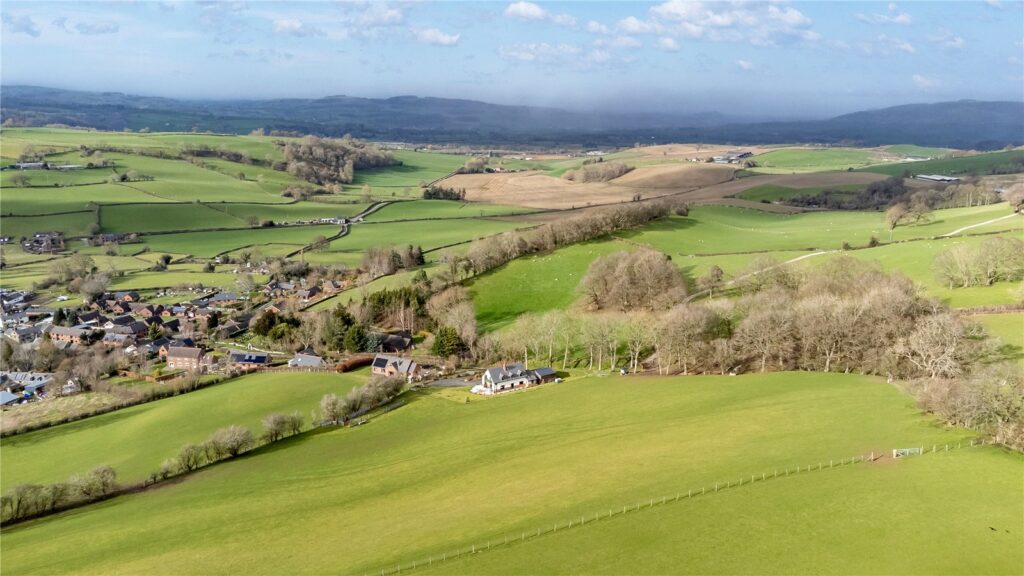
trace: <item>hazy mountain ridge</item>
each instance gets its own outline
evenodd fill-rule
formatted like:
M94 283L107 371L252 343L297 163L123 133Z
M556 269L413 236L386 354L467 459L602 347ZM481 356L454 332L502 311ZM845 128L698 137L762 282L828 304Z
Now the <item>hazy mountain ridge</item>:
M471 100L403 96L381 99L335 96L313 99L222 100L181 100L106 92L89 92L27 86L3 86L0 117L20 126L54 123L109 129L193 130L243 133L259 127L331 135L350 133L364 138L426 142L454 142L532 145L573 144L584 146L628 145L637 142L700 141L744 144L798 142L848 143L866 145L902 143L963 148L992 149L1011 144L1024 144L1024 102L987 102L967 100L929 104L912 104L851 113L824 120L744 123L715 112L683 114L573 112L554 108L500 105Z

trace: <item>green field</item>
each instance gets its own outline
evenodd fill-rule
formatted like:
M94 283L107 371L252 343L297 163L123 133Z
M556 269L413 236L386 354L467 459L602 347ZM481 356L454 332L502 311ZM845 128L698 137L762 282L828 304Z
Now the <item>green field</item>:
M785 149L775 150L754 156L752 160L757 163L757 167L750 170L761 173L795 173L845 170L851 167L856 168L870 165L878 162L876 154L869 150L853 148L827 148L815 149Z
M768 201L772 202L782 200L786 200L800 196L817 194L824 190L829 190L841 192L855 192L863 190L866 187L857 184L826 187L804 188L793 188L776 185L767 184L753 187L737 194L737 198L753 201Z
M407 405L362 427L309 434L195 474L179 483L5 530L1 567L5 574L52 573L368 573L535 530L696 488L788 468L909 446L927 446L965 440L964 432L943 428L919 413L910 399L881 379L840 374L780 373L732 377L613 377L580 379L485 401L455 403L444 393L417 394ZM642 511L534 540L517 548L488 551L442 570L461 573L588 573L745 572L769 564L784 573L923 572L1003 574L1017 572L1024 559L1017 532L1024 507L1020 485L1021 457L989 448L975 448L893 462L858 464L732 489L716 495ZM191 416L182 412L175 424L187 425Z
M907 172L914 174L966 175L970 174L983 175L988 174L993 167L999 166L1024 159L1024 151L1017 150L1011 151L981 154L957 158L946 158L919 162L887 164L867 167L860 170L891 175L901 175Z
M431 182L447 175L464 164L470 158L466 156L405 150L392 150L394 157L401 161L403 165L371 169L357 171L351 186L360 187L367 184L373 188L381 187L394 188L415 188L422 182Z
M368 248L380 246L393 246L411 244L420 246L425 250L430 250L458 242L463 242L509 230L520 228L523 224L501 220L473 219L435 220L404 222L362 223L353 225L349 235L332 242L327 253L362 253Z
M90 227L95 221L95 213L90 211L40 216L3 216L0 220L0 235L9 236L15 239L23 237L31 237L35 232L61 230L69 237L88 235Z
M1000 350L1008 359L1017 361L1024 370L1024 313L1018 312L1007 312L1009 313L985 314L973 316L972 319L984 326L990 335L999 339L1001 343Z
M913 145L894 145L886 147L887 152L904 156L939 158L951 153L953 149L933 147L925 147Z
M774 250L839 249L844 241L856 246L866 245L872 235L883 241L889 241L889 232L885 227L882 213L866 212L811 212L792 215L716 206L700 206L691 210L689 218L673 217L653 224L637 232L626 232L618 234L633 241L648 244L674 257L681 254L703 254ZM929 223L896 227L892 240L903 240L937 236L971 224L984 222L1013 212L1006 204L935 211ZM1020 229L1022 222L1016 220L1004 221L1002 229Z
M105 183L101 184L50 189L26 188L4 188L0 194L0 208L6 220L8 214L21 215L44 215L72 211L80 211L90 209L90 204L147 203L158 205L172 200L156 197L126 185ZM146 206L137 206L141 210L146 210Z
M297 226L204 232L192 232L146 236L143 243L153 251L180 254L190 254L197 257L210 258L218 254L250 246L286 245L296 250L307 244L314 238L321 235L327 237L337 233L340 227L333 225L319 225L315 226Z
M482 203L472 203L441 200L413 200L393 203L367 216L366 221L386 221L412 219L451 218L464 218L533 213L536 209L502 205Z
M116 468L120 480L126 482L139 481L158 468L163 459L174 456L183 444L203 442L215 429L232 424L244 425L259 434L261 417L273 412L289 413L300 410L308 424L310 410L316 408L321 397L328 393L344 394L352 387L363 383L366 377L359 374L336 374L283 372L251 375L186 394L156 401L63 425L3 439L3 460L0 466L3 490L22 482L43 483L64 480L72 474L85 472L102 463ZM53 454L61 454L60 458L47 457Z
M473 297L478 324L481 331L495 330L513 321L522 314L569 308L578 296L577 287L591 262L600 256L622 250L633 249L629 245L611 241L603 241L569 246L550 253L525 257L515 260L496 270L469 281L467 285Z

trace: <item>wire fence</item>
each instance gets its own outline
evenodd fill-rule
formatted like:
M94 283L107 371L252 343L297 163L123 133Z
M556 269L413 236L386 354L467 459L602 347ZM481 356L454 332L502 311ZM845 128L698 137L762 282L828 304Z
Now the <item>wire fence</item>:
M509 533L415 561L383 567L378 571L368 572L364 576L388 576L442 564L498 548L504 548L534 540L545 536L626 515L687 500L706 497L728 490L759 483L867 462L871 462L887 457L895 459L986 445L984 438L953 444L933 444L929 450L927 446L893 449L889 452L877 452L798 466L779 468L712 483L699 487L651 498L642 499L625 505L579 515L568 520L514 533Z

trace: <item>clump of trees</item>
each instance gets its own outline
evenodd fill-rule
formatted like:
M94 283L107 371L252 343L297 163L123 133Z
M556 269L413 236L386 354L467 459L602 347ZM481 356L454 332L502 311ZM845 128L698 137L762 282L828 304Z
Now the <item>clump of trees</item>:
M1024 279L1024 241L1019 238L998 236L986 239L976 246L961 244L945 250L937 255L934 262L934 268L937 276L950 287L988 286L1000 281L1018 281Z
M42 485L25 483L16 485L0 498L0 518L5 522L17 521L44 515L76 505L96 501L105 497L117 490L116 472L110 466L101 465L82 475L72 476L68 481Z
M580 183L597 182L606 182L624 175L634 169L634 167L620 162L607 162L600 161L588 164L586 162L581 168L574 170L570 170L564 173L563 178L567 180Z
M484 157L475 157L465 162L463 166L458 169L456 173L465 174L473 174L487 172L488 158Z
M408 269L423 265L425 261L422 250L419 246L408 245L397 247L376 247L368 249L363 258L361 268L373 277L377 277L392 274L402 269Z
M227 146L223 144L215 148L202 144L184 143L180 150L180 154L185 157L215 157L236 163L249 164L255 163L248 152L231 150Z
M681 273L668 256L655 250L642 249L635 252L618 252L597 258L590 265L580 284L580 288L586 295L589 305L595 308L612 308L620 310L645 309L662 309L682 301L686 294L686 286Z
M466 192L464 188L460 189L444 187L436 185L432 185L423 189L422 196L423 199L434 200L432 199L444 200L465 201Z
M491 270L525 254L550 250L558 247L596 239L617 231L636 227L669 215L683 203L671 198L645 202L637 202L588 212L542 225L530 231L508 232L474 241L470 246L464 259L459 260L459 268L466 274L479 274Z
M326 420L332 423L343 423L348 420L389 402L401 393L406 384L405 378L393 377L374 376L367 384L353 388L343 399L334 394L328 394L323 397L319 404L321 416Z
M304 185L290 185L283 190L281 196L300 200L307 200L315 196L327 193L327 191L323 188Z
M336 183L348 184L352 182L355 170L361 169L397 165L401 163L390 153L371 143L355 139L348 135L340 139L326 139L308 135L300 141L290 141L283 144L285 163L283 167L292 175L318 185L324 185Z

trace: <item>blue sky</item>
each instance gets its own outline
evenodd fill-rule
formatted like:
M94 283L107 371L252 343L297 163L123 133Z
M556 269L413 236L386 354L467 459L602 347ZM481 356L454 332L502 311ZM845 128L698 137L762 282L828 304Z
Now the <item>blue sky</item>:
M692 112L714 110L733 115L794 117L819 116L903 103L962 99L1024 100L1024 5L1020 2L660 2L154 2L6 2L2 3L2 81L6 84L28 84L187 98L317 97L336 94L383 97L406 94L477 99L498 103L548 105L572 109Z

